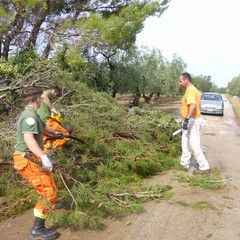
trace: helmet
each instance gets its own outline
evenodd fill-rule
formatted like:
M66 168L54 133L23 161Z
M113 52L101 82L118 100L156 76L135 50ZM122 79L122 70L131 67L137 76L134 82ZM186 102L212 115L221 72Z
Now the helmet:
M57 114L53 114L52 112L51 117L51 118L58 122L58 123L62 124L63 118L63 114L62 116L61 112L57 112Z

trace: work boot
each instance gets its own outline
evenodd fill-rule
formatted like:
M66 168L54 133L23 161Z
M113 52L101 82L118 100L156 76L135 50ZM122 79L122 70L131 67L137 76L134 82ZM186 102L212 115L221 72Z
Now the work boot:
M64 206L63 202L61 200L57 200L56 204L55 209L62 209Z
M60 235L61 234L55 231L46 229L45 226L45 220L40 218L35 218L35 221L33 227L31 231L30 238L30 240L53 240L57 239Z

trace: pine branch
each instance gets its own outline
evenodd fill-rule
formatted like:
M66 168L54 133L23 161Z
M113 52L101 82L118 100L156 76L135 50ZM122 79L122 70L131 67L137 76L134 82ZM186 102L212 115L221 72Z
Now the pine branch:
M59 175L64 185L72 199L75 204L76 208L78 208L78 205L75 199L67 185L63 177L62 173L59 172Z

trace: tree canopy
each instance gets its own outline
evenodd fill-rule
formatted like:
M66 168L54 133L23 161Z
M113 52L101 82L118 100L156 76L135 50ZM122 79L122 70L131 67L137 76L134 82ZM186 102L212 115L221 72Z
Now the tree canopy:
M240 97L240 76L233 78L231 82L230 81L227 87L228 91L231 95L235 95L239 97Z
M146 0L141 1L131 0L124 1L120 0L93 0L89 1L69 0L15 0L11 1L7 0L3 0L0 4L0 58L8 59L10 55L18 53L22 51L35 51L45 58L49 57L49 54L64 43L71 44L81 43L82 48L89 49L94 48L94 50L105 54L110 55L118 49L125 49L131 46L135 41L136 34L142 29L144 20L149 16L153 15L160 16L166 10L169 0L158 1Z

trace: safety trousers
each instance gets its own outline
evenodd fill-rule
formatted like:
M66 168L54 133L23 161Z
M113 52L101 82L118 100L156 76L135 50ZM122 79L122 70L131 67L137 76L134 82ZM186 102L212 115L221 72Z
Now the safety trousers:
M210 168L208 162L205 157L200 145L200 132L203 120L200 118L196 119L190 118L189 122L188 129L182 131L182 153L181 160L180 164L185 167L188 168L190 163L190 159L192 155L193 156L199 165L199 169L202 170L207 170Z
M44 152L46 153L52 148L62 149L62 147L71 139L67 138L61 138L63 139L49 140L44 140ZM49 126L56 131L60 132L65 135L69 135L69 132L59 123L53 119L51 118L50 118L46 120L45 124ZM52 136L52 135L44 131L43 134L43 139L46 139L47 136Z
M46 219L46 218L50 211L52 211L55 207L56 206L57 194L58 191L52 176L51 172L46 172L42 167L20 155L13 154L14 165L15 169L17 169L26 180L32 185L39 195L39 197L34 209L34 216L39 218ZM38 158L34 156L31 156L37 160L38 160Z

